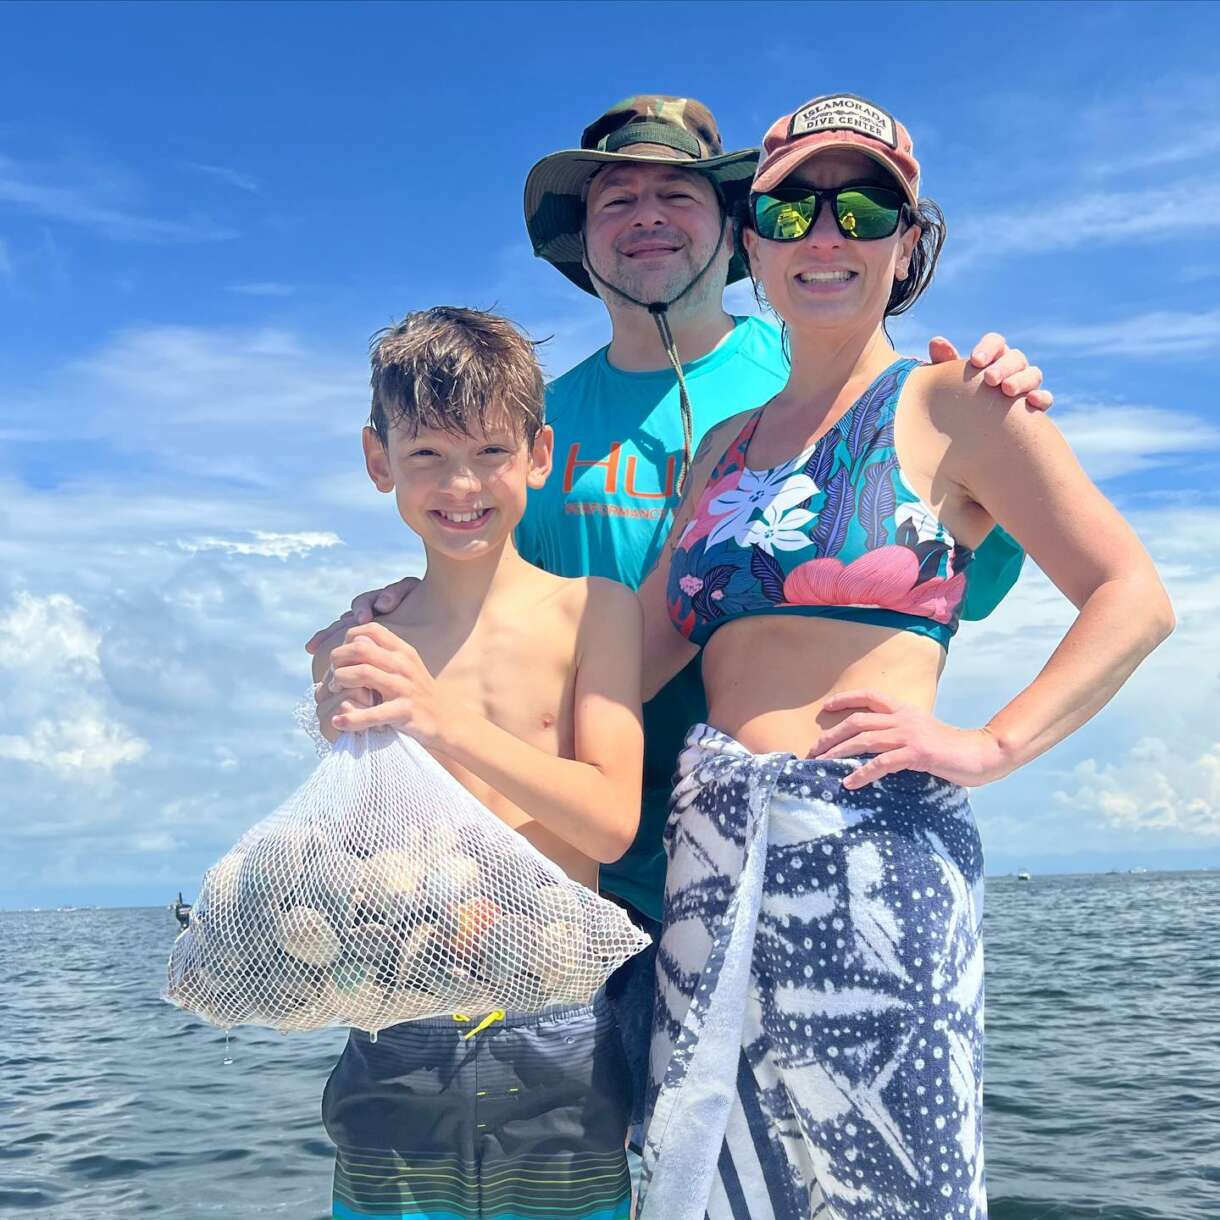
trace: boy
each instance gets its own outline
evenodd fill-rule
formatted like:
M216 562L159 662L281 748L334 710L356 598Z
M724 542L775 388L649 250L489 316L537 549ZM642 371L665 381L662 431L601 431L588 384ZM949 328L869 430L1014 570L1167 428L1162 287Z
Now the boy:
M419 741L482 802L579 882L596 889L598 866L622 856L638 828L643 750L639 690L641 615L634 593L611 580L557 578L521 560L511 539L530 489L543 486L551 466L552 433L543 421L543 381L532 346L507 320L473 310L439 307L410 315L377 337L372 352L372 414L362 436L369 476L380 491L394 494L402 520L422 538L427 574L393 615L330 637L314 659L320 721L327 736L389 724ZM632 1095L621 1039L603 994L590 1003L530 1017L510 1013L416 1021L384 1030L375 1041L355 1029L326 1086L322 1115L337 1152L333 1213L337 1217L564 1217L627 1220L631 1195L624 1146Z

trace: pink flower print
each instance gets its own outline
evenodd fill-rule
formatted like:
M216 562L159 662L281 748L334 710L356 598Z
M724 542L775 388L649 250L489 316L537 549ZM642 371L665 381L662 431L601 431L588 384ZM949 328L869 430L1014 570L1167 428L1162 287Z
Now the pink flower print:
M705 537L716 527L718 519L709 506L726 490L736 484L740 471L734 470L706 488L700 499L696 512L679 538L678 547L684 550L689 550L701 539Z
M965 572L949 578L933 578L918 585L919 559L908 547L889 545L869 551L848 565L835 558L819 558L797 566L788 575L784 584L785 603L793 605L829 605L877 607L927 618L943 623L950 623L965 595Z
M964 599L966 583L966 572L961 572L947 578L933 578L913 588L903 601L888 608L901 612L929 618L941 623L950 623Z
M723 599L724 595L724 591L721 587L712 591L709 595L710 599L714 601L719 601Z
M692 597L702 589L704 583L701 578L689 574L680 577L678 583L680 588L688 597Z

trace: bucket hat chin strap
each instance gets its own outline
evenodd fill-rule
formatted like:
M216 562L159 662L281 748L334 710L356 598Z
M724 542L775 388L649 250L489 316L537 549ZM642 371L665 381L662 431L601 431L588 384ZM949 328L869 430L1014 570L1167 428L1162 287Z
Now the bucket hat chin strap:
M593 266L588 254L582 227L581 242L585 265L591 277L599 284L633 305L647 310L652 316L667 356L675 373L679 390L681 416L683 428L683 459L676 483L679 494L683 491L685 478L691 465L693 442L693 415L682 367L668 317L669 308L685 297L704 277L712 267L721 250L728 225L727 218L722 217L720 234L712 254L702 268L681 291L667 301L647 302L639 300L603 278Z

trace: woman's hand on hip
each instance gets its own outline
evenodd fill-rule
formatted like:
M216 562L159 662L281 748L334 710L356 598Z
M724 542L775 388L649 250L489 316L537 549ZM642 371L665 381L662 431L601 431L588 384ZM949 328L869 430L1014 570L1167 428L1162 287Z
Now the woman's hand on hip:
M838 692L821 704L824 712L851 712L840 723L822 733L808 752L809 759L855 758L863 754L875 755L841 781L844 788L858 789L900 770L924 771L965 787L979 786L1003 777L1011 768L1007 765L1000 742L985 729L963 729L944 723L920 708L903 704L872 690Z

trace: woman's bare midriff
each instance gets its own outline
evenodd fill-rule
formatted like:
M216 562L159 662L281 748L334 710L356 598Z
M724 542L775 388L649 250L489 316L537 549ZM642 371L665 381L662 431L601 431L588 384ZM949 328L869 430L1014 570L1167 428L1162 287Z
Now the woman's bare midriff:
M714 634L703 652L703 679L708 702L708 723L733 737L755 753L786 751L803 758L821 733L847 717L851 712L826 712L823 703L835 693L868 688L903 703L931 711L946 653L934 640L908 631L821 618L772 615L747 617L725 625Z

